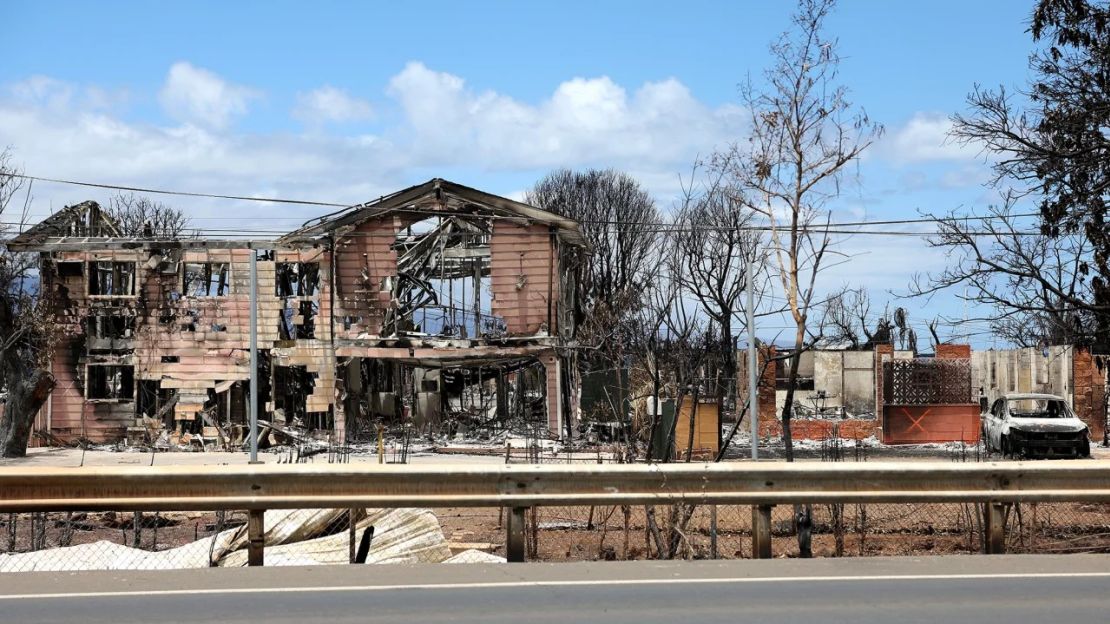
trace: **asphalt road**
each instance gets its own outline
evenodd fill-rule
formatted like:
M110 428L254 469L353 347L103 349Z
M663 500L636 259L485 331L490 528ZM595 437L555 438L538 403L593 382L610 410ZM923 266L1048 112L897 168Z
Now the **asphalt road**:
M0 622L160 623L189 622L251 623L360 622L603 622L610 624L658 622L678 623L711 622L931 623L1104 622L1110 619L1110 556L962 556L954 557L780 561L401 566L351 566L147 572L41 573L0 575Z

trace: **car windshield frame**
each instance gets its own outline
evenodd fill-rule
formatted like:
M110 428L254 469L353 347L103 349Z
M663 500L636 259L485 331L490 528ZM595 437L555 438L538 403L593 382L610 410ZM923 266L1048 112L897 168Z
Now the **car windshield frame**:
M1009 415L1014 418L1068 419L1073 416L1066 401L1056 398L1026 398L1015 398L1006 400L1006 408Z

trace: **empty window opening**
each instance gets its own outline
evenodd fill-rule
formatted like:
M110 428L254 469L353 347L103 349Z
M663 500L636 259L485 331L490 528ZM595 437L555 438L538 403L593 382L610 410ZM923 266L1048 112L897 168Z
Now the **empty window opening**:
M184 270L183 289L185 296L194 297L208 297L227 296L230 290L229 273L229 264L222 262L207 262L203 263L186 263Z
M130 296L135 294L135 262L95 261L89 263L89 296Z
M179 356L163 355L165 356L161 356L161 363L179 363L180 359Z
M135 317L118 315L98 315L87 317L87 334L90 339L97 340L127 340L133 337L135 329ZM110 344L102 347L95 345L90 345L91 348L110 348Z
M276 295L280 297L303 297L314 296L318 294L319 280L319 263L313 262L283 262L276 265Z
M130 401L134 399L134 367L129 365L91 364L87 366L87 398L96 400L117 401Z
M57 275L64 278L73 277L81 277L84 273L84 267L82 262L76 261L64 261L56 263L57 271Z
M216 427L220 430L214 433L218 436L232 436L231 425L242 425L246 423L246 395L242 382L225 382L207 390L208 397L204 404L200 418L205 426Z
M307 371L307 366L273 366L273 388L282 390L273 394L274 416L275 420L286 424L314 428L322 424L317 417L310 418L307 409L307 403L309 396L313 393L318 375Z
M319 313L319 304L313 301L298 301L293 306L292 302L287 302L279 318L279 336L281 340L310 339L315 337L315 320Z
M167 388L161 388L161 382L157 380L139 380L135 406L137 417L145 417L161 421L166 428L172 428L174 424L174 412L173 407L176 402L177 389Z

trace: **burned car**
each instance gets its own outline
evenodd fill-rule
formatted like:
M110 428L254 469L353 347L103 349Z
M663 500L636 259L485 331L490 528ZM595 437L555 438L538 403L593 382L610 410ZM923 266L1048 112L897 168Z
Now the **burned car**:
M1061 458L1090 457L1089 431L1087 425L1077 418L1063 398L1048 394L1010 394L997 399L986 413L982 414L983 437L989 450L999 452L1004 456L1039 458Z

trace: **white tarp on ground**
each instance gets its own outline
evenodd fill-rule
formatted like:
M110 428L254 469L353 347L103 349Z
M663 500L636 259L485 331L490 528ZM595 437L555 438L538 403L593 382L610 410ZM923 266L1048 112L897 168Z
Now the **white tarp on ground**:
M19 554L0 555L0 572L40 571L184 569L209 567L214 564L231 567L246 565L248 539L245 525L176 548L154 552L129 547L107 541ZM265 513L266 565L304 565L349 563L349 533L345 531L319 538L329 527L336 526L348 510L344 509L322 510L276 510ZM443 562L451 558L451 552L435 515L429 511L420 509L372 509L356 522L357 537L361 538L365 527L374 526L375 532L366 563L390 563Z
M237 528L172 549L153 552L125 546L109 541L99 541L87 544L11 555L0 555L0 572L102 570L148 570L198 568L208 567L227 553Z
M367 527L374 526L375 531L366 563L437 563L446 561L452 554L436 517L431 511L419 509L370 509L364 519L356 523L356 538L360 540ZM350 539L346 530L338 534L266 548L265 566L328 564L344 564L350 561ZM241 567L247 564L246 550L238 550L227 555L218 564L222 567Z
M264 512L264 541L266 548L311 539L323 534L331 527L346 522L347 509L281 509ZM246 524L236 528L229 552L247 548L249 538ZM356 510L356 517L363 515L361 510Z

